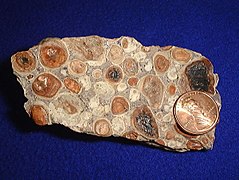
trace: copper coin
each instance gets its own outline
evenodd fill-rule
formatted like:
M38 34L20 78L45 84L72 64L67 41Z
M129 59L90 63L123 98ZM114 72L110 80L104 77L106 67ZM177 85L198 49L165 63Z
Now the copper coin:
M199 91L191 91L185 93L178 98L174 105L174 110L173 108L175 118L178 125L187 133L197 135L204 134L214 128L217 123L219 116L219 110L217 105L215 101L207 93Z

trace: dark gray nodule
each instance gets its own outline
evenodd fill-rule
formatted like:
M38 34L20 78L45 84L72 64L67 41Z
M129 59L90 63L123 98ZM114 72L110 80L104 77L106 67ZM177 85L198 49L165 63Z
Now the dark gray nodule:
M186 74L190 84L191 90L205 91L208 92L209 88L210 80L209 82L208 72L209 74L208 69L204 63L205 62L199 61L192 63L191 65L187 66L186 70Z

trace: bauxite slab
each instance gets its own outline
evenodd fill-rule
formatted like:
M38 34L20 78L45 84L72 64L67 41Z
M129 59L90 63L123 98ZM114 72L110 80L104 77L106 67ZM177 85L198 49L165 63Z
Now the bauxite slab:
M158 46L145 47L133 38L124 36L119 38L111 39L95 36L74 38L48 38L28 50L16 53L11 58L13 70L24 90L24 93L28 100L25 104L26 111L38 125L61 124L75 131L104 137L111 136L119 136L157 146L165 149L183 152L190 150L212 149L215 138L215 127L218 120L218 114L221 107L220 95L216 89L218 82L218 75L214 74L212 64L207 58L196 52L186 49L173 46L162 47ZM208 97L207 102L202 101L201 97ZM199 95L194 97L190 94Z

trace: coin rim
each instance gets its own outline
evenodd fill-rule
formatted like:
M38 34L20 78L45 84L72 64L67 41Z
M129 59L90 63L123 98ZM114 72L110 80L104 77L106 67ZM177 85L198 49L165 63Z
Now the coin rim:
M184 93L178 97L174 104L173 110L173 114L176 122L180 127L183 130L187 133L195 135L200 135L205 134L210 131L215 127L219 120L219 108L216 102L208 93L200 91L189 91ZM181 98L187 94L192 94L190 93L197 94L202 94L206 96L210 99L211 99L214 104L215 104L216 108L216 114L217 116L210 128L209 128L206 130L199 132L196 133L189 130L183 127L183 126L178 119L176 111L176 106L178 102Z

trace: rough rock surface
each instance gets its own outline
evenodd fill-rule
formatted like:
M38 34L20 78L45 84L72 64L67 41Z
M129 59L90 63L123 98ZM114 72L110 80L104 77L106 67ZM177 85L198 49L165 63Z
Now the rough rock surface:
M111 136L119 136L143 142L170 150L181 152L191 150L212 149L215 137L215 128L203 135L193 135L185 133L178 127L173 114L173 105L180 95L188 91L194 90L207 92L212 96L220 109L221 105L220 96L216 88L218 81L218 75L213 73L213 67L210 61L199 53L186 49L173 46L160 47L154 46L144 47L132 37L123 37L112 39L104 38L97 36L75 38L48 38L26 51L19 52L13 55L11 60L14 72L23 88L24 93L28 100L25 104L26 111L38 125L61 124L75 131L104 137Z

